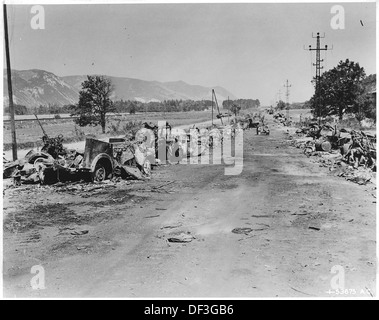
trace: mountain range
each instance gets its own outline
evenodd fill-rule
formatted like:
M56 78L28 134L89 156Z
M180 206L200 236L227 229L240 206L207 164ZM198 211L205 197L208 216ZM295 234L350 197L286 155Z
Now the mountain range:
M87 75L79 75L59 77L53 73L44 70L33 69L29 70L12 70L12 86L14 103L24 105L28 108L33 108L42 105L55 104L60 106L77 103L82 82L87 79ZM211 96L211 92L212 88L198 85L191 85L182 81L169 82L149 81L142 80L123 77L117 77L107 76L111 81L114 86L114 91L112 97L113 100L135 100L143 102L171 100L169 99L196 100L209 100ZM235 97L231 92L221 87L214 87L217 97L220 102L229 98L233 100ZM6 71L4 70L3 76L4 82L4 105L8 105L8 95Z

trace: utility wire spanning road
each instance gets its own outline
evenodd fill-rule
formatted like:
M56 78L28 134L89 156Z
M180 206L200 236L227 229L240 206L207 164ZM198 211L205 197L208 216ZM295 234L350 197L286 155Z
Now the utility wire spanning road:
M225 176L222 165L173 165L156 169L150 182L118 186L92 197L84 197L79 193L68 194L51 191L28 195L35 205L46 206L56 203L78 217L88 217L79 224L81 229L89 230L88 234L74 236L64 233L65 229L52 226L16 233L4 230L4 296L61 297L276 297L342 296L333 292L333 266L340 266L344 271L345 289L349 290L345 297L375 295L375 200L371 195L374 185L360 186L331 175L326 168L321 168L296 149L286 145L284 131L270 123L271 136L257 136L254 130L244 132L244 171L238 176ZM38 264L45 268L46 289L34 291L30 287L30 267ZM13 210L23 210L10 196L4 211L9 218ZM183 236L193 237L191 242L183 243L167 242L168 238ZM241 234L232 233L235 228L248 228ZM37 241L25 241L37 232ZM76 224L72 222L66 228L76 228Z

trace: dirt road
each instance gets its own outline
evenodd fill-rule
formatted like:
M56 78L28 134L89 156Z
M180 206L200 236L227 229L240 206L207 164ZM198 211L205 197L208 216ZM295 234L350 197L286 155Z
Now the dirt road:
M331 175L327 169L320 167L302 154L300 150L288 146L283 131L271 124L271 136L257 136L254 130L244 132L244 170L239 176L225 176L222 165L176 165L161 167L154 171L152 180L147 182L108 184L103 189L81 192L64 186L60 188L33 186L26 190L6 190L4 204L4 295L10 297L226 297L278 297L341 296L331 291L332 267L340 265L345 273L346 297L375 295L376 255L374 185L360 186ZM45 270L45 289L33 290L30 285L31 267L40 264ZM181 238L184 234L190 243L168 242L169 238ZM231 232L237 228L246 228L242 234Z

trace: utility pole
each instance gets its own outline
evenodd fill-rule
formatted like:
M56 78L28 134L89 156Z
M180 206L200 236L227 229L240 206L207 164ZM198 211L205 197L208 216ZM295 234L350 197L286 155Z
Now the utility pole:
M316 37L314 37L312 33L312 38L316 38L316 48L312 48L311 44L310 46L309 44L309 51L316 51L316 63L312 63L314 64L312 65L316 67L315 88L315 98L316 110L318 118L320 124L321 118L320 120L321 114L321 106L319 102L319 97L320 99L319 93L320 95L319 90L321 71L323 68L323 66L321 66L321 62L325 61L324 60L320 58L320 51L327 51L329 46L325 45L324 49L320 47L320 38L325 38L325 34L321 37L319 32L318 32Z
M16 139L15 118L14 112L13 95L12 87L11 72L10 56L9 49L8 26L7 15L7 11L6 4L3 4L4 23L5 43L6 58L7 70L7 79L8 89L9 103L9 107L11 126L12 147L12 151L13 161L17 161L17 143Z
M287 78L286 83L284 86L286 89L286 94L285 92L286 98L286 116L288 122L289 120L289 88L293 85L289 85L288 83L288 79Z
M212 91L212 107L211 105L212 113L212 128L213 126L213 88Z
M228 122L230 125L230 109L229 96L228 97Z

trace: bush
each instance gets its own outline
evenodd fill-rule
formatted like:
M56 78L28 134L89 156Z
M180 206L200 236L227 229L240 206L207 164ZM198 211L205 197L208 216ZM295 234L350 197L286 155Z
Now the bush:
M82 130L75 124L74 131L75 129L75 136L79 138L81 138L85 136L85 132Z
M125 135L129 135L134 137L138 131L139 130L142 128L142 121L130 121L123 124L122 131Z
M115 134L120 133L120 129L119 131L121 120L119 119L114 122L111 122L109 126L109 133L111 134Z

